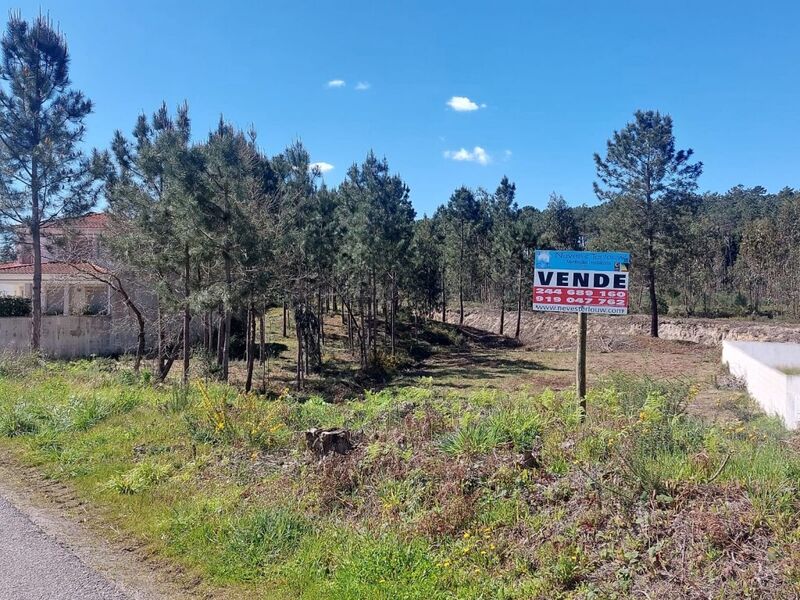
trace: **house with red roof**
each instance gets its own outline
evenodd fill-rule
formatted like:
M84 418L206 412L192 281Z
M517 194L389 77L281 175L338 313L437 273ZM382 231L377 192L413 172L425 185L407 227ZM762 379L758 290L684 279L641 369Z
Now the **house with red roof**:
M79 217L61 219L44 226L41 231L42 247L42 306L44 315L110 315L112 310L112 292L110 287L91 274L103 274L103 269L92 262L100 257L103 232L108 230L109 218L105 213L95 212ZM29 233L21 228L17 237L15 261L0 264L0 295L32 298L33 268L33 251Z

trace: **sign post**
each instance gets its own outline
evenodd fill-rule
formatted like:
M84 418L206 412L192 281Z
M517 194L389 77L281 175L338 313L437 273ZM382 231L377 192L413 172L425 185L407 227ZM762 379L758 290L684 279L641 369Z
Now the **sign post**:
M533 298L533 309L548 312L578 312L578 329L576 367L576 391L585 415L586 409L585 397L586 391L586 343L588 314L624 315L628 312L628 290L630 255L626 252L600 252L537 250L535 254Z

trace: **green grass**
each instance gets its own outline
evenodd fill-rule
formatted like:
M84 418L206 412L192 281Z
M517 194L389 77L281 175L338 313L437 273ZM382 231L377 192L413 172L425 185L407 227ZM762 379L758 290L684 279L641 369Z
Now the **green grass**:
M0 363L0 444L55 479L67 482L125 531L202 576L211 586L253 598L545 598L624 597L657 581L659 569L684 570L680 575L710 596L723 594L737 583L763 595L746 568L766 570L768 584L797 590L792 548L800 525L797 516L800 457L789 433L775 420L756 414L724 426L711 426L689 417L684 410L694 391L689 382L663 382L618 376L589 392L586 420L571 393L478 391L470 393L434 389L430 380L399 389L387 389L334 405L317 396L299 402L287 389L275 400L245 395L220 384L157 388L112 361L30 362L22 371ZM302 431L308 427L348 427L360 441L350 456L315 459L304 448ZM535 468L521 468L516 463L525 450L536 455ZM736 566L724 571L725 553L736 553ZM756 565L767 546L778 559Z

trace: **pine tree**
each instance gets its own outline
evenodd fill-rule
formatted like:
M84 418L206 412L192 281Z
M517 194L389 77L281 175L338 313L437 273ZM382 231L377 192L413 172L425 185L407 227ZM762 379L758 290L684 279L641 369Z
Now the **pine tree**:
M491 271L493 280L498 293L501 311L500 315L499 334L503 335L505 331L505 323L506 305L510 289L514 289L514 281L518 275L518 265L515 259L517 248L517 233L516 222L518 211L515 199L516 186L504 176L493 196L489 213L491 217Z
M92 109L92 103L79 91L72 89L69 77L69 59L66 40L47 17L40 15L31 23L24 21L19 14L12 14L1 42L2 60L0 67L0 219L5 226L25 226L30 236L33 258L31 349L37 351L40 347L42 304L41 299L42 281L41 230L56 218L84 213L94 205L96 198L90 165L78 148L85 131L84 120Z
M615 218L607 224L622 235L634 254L634 262L643 265L646 272L651 318L650 336L658 337L659 327L656 275L663 248L670 243L668 235L674 216L671 204L682 201L695 190L697 179L702 172L702 162L690 163L694 150L676 150L671 116L654 111L636 111L633 121L614 134L607 144L606 158L594 155L599 182L594 183L595 192L600 200L615 203Z
M548 201L547 207L543 213L542 218L544 228L541 238L541 244L543 248L566 250L575 250L579 248L580 231L573 211L562 196L552 192Z
M462 186L452 194L443 212L446 234L446 244L448 263L448 270L455 273L459 299L459 325L463 324L464 318L464 297L465 287L470 269L475 263L476 251L475 253L477 233L481 230L482 220L481 207L474 194L470 189Z
M108 249L118 261L129 266L138 281L149 283L158 301L156 375L160 380L166 377L181 347L184 355L184 381L188 380L190 300L193 274L192 263L197 206L195 183L198 166L189 146L190 128L187 105L180 106L175 117L170 116L164 104L149 118L140 114L130 141L116 131L110 153L106 155L105 189L115 233L105 241ZM181 327L173 326L172 314L182 311ZM141 335L138 352L143 351Z
M440 307L442 290L443 246L442 238L435 220L425 216L420 220L416 221L414 228L414 234L410 257L410 267L406 272L404 286L407 291L411 305L417 315L427 319L431 318L435 310Z

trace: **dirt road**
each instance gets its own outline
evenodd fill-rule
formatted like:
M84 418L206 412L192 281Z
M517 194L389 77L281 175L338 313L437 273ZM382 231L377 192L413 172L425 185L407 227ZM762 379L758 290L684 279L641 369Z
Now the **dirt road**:
M0 600L148 600L202 598L213 598L198 587L183 572L152 559L134 540L122 535L96 515L94 510L83 502L66 486L54 480L45 478L33 468L22 464L0 447Z
M125 593L118 585L110 581L85 564L69 549L58 540L46 534L5 498L0 495L0 582L0 598L11 600L57 599L72 600L78 598L86 600L126 600L136 597Z

